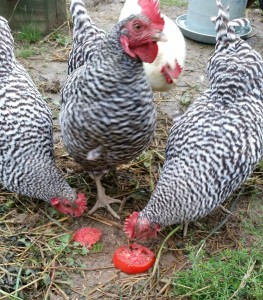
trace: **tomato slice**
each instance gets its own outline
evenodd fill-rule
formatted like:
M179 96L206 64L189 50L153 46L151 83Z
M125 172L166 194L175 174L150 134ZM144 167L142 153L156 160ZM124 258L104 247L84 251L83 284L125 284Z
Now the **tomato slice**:
M89 249L91 249L93 245L94 244L101 239L101 231L95 228L89 227L85 227L76 231L73 236L73 240L88 248Z
M132 244L123 246L118 248L115 252L113 258L113 262L116 268L117 268L126 273L130 274L134 274L141 273L146 271L153 265L155 260L155 256L153 252L147 248L139 244L134 243Z

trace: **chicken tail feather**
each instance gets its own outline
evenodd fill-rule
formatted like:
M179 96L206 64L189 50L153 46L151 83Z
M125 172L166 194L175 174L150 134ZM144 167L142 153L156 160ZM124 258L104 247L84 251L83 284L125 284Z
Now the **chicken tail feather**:
M9 64L10 64L15 60L14 53L14 42L7 20L2 17L0 17L0 34L1 38L0 43L0 73L3 68L3 71L7 68Z
M216 34L216 47L215 52L209 60L207 68L211 91L212 91L212 97L220 98L225 104L243 100L246 95L254 93L257 98L260 93L262 82L260 78L262 75L262 63L261 56L256 51L252 50L249 44L245 41L241 39L239 35L235 32L235 26L247 26L251 22L244 18L229 20L229 6L225 10L223 7L220 0L216 0L218 8L218 13L217 17L213 19L215 23Z
M234 42L240 39L239 35L237 35L235 31L235 27L239 26L244 27L249 25L250 23L248 19L244 18L240 18L229 21L229 5L228 7L224 9L222 5L221 0L217 0L216 2L218 7L218 13L217 17L213 17L212 19L215 23L216 34L217 32L216 38L217 42L223 42L224 44Z
M92 57L95 50L99 42L104 38L105 34L103 30L99 29L89 16L82 0L71 0L70 7L70 11L73 21L73 45L72 50L69 56L68 70L68 74L72 73L74 70L83 65Z

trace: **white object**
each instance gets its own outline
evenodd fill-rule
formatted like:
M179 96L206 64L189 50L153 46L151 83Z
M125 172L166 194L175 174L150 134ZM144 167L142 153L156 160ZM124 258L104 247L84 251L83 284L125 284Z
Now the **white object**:
M144 63L144 67L146 74L151 86L153 91L158 91L162 92L167 91L174 87L176 83L176 79L180 74L184 66L186 54L186 48L185 41L183 35L177 25L169 18L165 15L161 14L164 19L165 23L163 31L168 41L164 42L158 42L158 54L156 58L152 64ZM141 7L138 5L137 0L126 0L120 14L119 20L122 20L128 17L132 14L141 14Z

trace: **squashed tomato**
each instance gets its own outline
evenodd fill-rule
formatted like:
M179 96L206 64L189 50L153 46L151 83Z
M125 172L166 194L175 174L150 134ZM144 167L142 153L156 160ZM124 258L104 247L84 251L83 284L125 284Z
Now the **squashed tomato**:
M154 253L147 248L141 245L134 243L132 244L123 246L118 248L115 252L113 258L113 262L116 268L117 268L126 273L130 274L134 274L141 273L146 271L153 265L155 260L155 256Z
M88 248L89 249L91 249L93 245L94 244L101 239L101 231L95 228L89 227L85 227L76 231L73 236L73 240Z

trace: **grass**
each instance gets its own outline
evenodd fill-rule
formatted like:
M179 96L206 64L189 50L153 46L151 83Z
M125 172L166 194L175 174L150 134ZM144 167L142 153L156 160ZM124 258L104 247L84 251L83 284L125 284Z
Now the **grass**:
M89 254L90 250L73 241L71 231L65 230L63 223L69 218L61 217L60 213L49 207L49 219L52 218L51 222L45 219L45 212L40 209L38 212L33 212L31 207L25 201L25 207L30 208L31 213L27 217L21 225L17 218L23 216L23 205L20 209L20 213L15 207L15 218L10 218L5 220L4 216L14 211L12 198L6 204L2 205L1 214L0 230L2 235L0 238L1 244L0 251L0 255L3 259L0 265L0 300L2 295L9 295L11 299L16 299L14 295L23 299L33 299L37 294L42 295L37 299L44 299L43 295L47 294L51 285L60 282L67 284L68 272L73 267L75 274L79 272L87 267L83 258ZM98 242L90 252L97 253L103 251L103 244ZM29 219L35 214L42 217L33 221L34 226ZM56 279L52 277L56 270ZM37 282L37 291L35 288L34 282ZM11 224L16 224L15 229ZM10 210L10 203L12 204Z
M188 0L160 0L161 5L173 6L182 7L186 7L188 4Z
M242 227L244 231L252 237L253 237L253 240L257 242L258 246L260 246L262 250L263 248L263 215L262 213L263 209L263 205L262 201L263 195L262 189L258 189L260 188L254 190L250 197L250 205L248 214L247 216L247 212L243 213L241 211L242 219ZM247 243L246 237L244 237L242 241L243 245ZM251 241L250 240L248 246L251 246L249 245ZM262 257L263 255L263 249L262 251ZM263 175L263 170L262 173Z
M212 300L241 299L258 300L262 299L263 289L262 285L263 279L263 256L259 249L255 248L250 250L246 249L237 250L227 249L209 258L206 256L200 256L192 262L192 267L189 269L176 274L173 281L173 296L184 298L188 297L193 300Z
M48 36L42 37L41 33L36 27L34 23L22 26L21 30L13 34L16 44L16 58L29 58L36 55L41 55L45 60L45 57L50 56L53 61L67 61L68 57L68 53L70 49L70 45L72 41L69 31L68 23L67 22L58 28L50 33ZM53 49L50 53L50 45Z
M241 209L239 213L241 218L240 231L241 233L238 242L239 247L236 249L229 248L222 251L216 251L213 253L206 252L207 248L199 252L192 244L188 258L191 266L184 270L175 273L173 280L173 288L172 293L175 299L208 300L218 299L216 300L234 299L261 300L263 293L263 239L262 190L255 188L250 196L249 210L244 213ZM262 162L259 166L261 169Z
M183 110L189 107L192 102L193 96L188 93L187 92L183 94L180 98L179 103L181 107L182 111Z
M29 43L35 43L41 40L42 37L40 32L36 27L34 23L32 23L22 26L21 30L16 34L16 38L19 40L23 41L27 41Z
M252 4L253 9L254 8L260 8L260 2L259 0L258 0L256 1ZM263 4L261 4L261 5L262 7ZM262 8L263 10L263 7ZM262 2L262 0L261 1Z
M54 40L58 46L67 46L71 45L72 40L70 36L67 35L60 32L55 32L50 38Z
M16 49L16 57L21 58L28 58L34 56L36 53L35 49L29 46L23 45L25 46L21 46L17 51Z
M47 53L47 49L45 44L38 43L33 45L26 42L19 42L19 46L18 47L16 46L15 54L17 58L29 58L35 56L42 56L44 62L46 59Z

